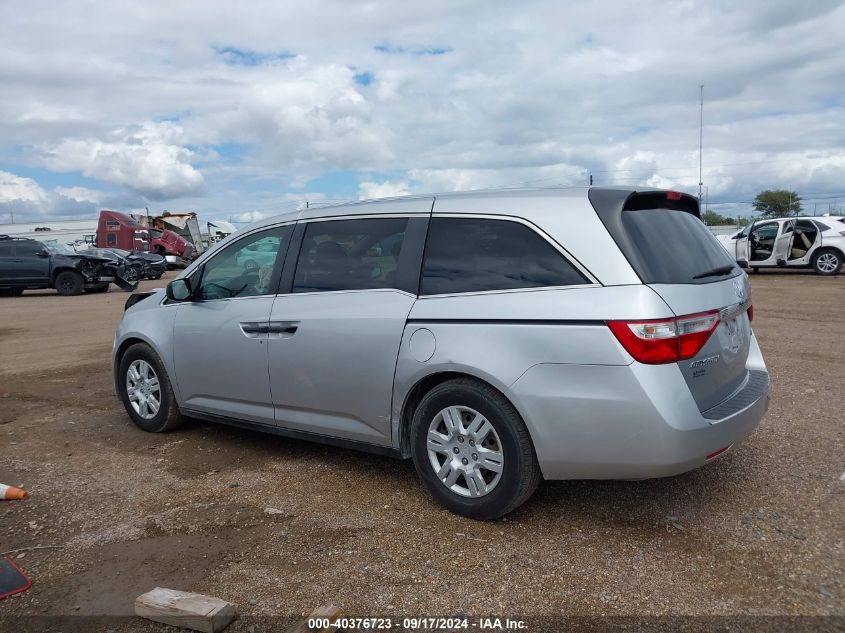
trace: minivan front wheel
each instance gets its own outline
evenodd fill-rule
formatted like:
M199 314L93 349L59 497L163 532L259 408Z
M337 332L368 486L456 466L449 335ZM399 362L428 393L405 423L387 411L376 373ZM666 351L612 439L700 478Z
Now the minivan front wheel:
M118 387L120 397L129 416L138 427L148 432L165 432L176 428L183 423L166 370L155 352L147 344L139 343L130 347L121 358L118 370Z
M424 396L414 414L411 429L413 457L418 476L434 498L452 512L475 519L496 519L517 508L533 494L541 479L540 472L529 433L518 413L502 394L488 385L471 379L460 378L441 383Z

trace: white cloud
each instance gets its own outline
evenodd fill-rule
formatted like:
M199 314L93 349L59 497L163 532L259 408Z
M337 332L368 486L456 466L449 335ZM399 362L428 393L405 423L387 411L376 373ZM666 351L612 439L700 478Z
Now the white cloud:
M392 197L407 195L411 192L408 181L385 181L380 183L372 181L364 181L359 184L359 199L368 199Z
M47 193L32 179L18 176L8 172L0 171L0 204L20 202L29 203L39 203L47 200Z
M89 177L155 201L172 200L221 213L259 211L267 199L313 188L315 178L332 198L529 184L582 184L592 172L598 184L649 184L698 191L698 84L706 84L704 178L712 199L747 200L763 187L788 186L802 192L845 192L845 105L840 90L845 64L839 41L845 25L845 6L832 0L816 0L811 7L782 1L692 3L649 0L633 5L592 0L576 3L531 0L490 10L488 2L435 0L413 4L374 0L366 2L205 3L200 13L191 5L93 3L84 16L73 5L36 0L26 5L0 4L0 160L7 167L16 161ZM328 182L334 172L345 172L341 185Z
M112 135L110 141L92 138L78 139L66 139L53 146L46 145L42 148L44 164L55 171L72 172L77 171L87 176L109 183L123 186L131 191L154 200L176 198L194 193L200 190L203 184L203 175L190 164L193 152L175 143L182 131L171 125L154 126L148 124L132 132L119 131Z
M83 187L76 186L74 187L55 187L54 192L70 200L81 202L88 202L96 204L100 202L105 196L104 192L90 189Z
M235 222L244 222L251 223L271 217L276 214L271 212L253 211L249 211L236 214L232 217Z

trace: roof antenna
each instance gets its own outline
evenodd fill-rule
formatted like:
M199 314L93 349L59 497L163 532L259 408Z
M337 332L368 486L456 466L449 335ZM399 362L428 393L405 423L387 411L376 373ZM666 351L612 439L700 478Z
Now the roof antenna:
M700 86L700 136L699 159L699 195L698 193L699 206L701 205L702 197L702 184L703 186L702 169L703 143L703 90L704 86L702 83Z

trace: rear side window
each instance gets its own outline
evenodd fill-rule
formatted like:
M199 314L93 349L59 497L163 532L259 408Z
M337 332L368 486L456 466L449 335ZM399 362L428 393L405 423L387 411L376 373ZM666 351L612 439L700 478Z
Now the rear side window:
M628 239L621 243L626 256L644 283L685 284L714 282L738 275L742 272L719 242L712 235L700 219L688 212L670 209L622 210L621 225ZM732 265L734 270L728 274L702 276L709 272Z
M295 272L293 288L293 293L394 288L401 288L398 277L400 257L403 248L408 218L363 218L359 219L310 222L306 229Z
M539 287L565 286L588 283L587 279L550 244L529 227L513 221L472 218L452 218L436 217L431 220L424 258L421 288L421 295L461 293Z

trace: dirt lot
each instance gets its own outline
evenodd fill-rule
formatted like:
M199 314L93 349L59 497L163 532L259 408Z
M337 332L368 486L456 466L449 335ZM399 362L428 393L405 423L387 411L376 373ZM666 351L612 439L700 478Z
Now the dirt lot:
M772 405L764 423L746 443L708 466L680 477L640 482L547 482L527 505L503 521L478 523L446 513L426 496L409 463L201 423L164 435L145 434L132 426L112 391L109 351L126 296L123 292L65 298L48 291L0 298L0 481L26 488L32 497L24 502L0 502L0 552L39 545L63 546L16 553L16 560L34 580L31 590L0 602L0 630L5 617L17 629L37 629L58 621L24 616L75 616L63 620L61 631L98 629L81 615L131 615L133 597L155 586L192 590L233 601L245 616L277 616L279 626L327 602L352 615L574 616L579 615L845 615L845 463L842 367L845 349L845 277L820 278L810 274L752 274L756 330L774 382ZM111 621L111 630L174 630L126 617ZM229 631L261 630L262 619L245 617Z

